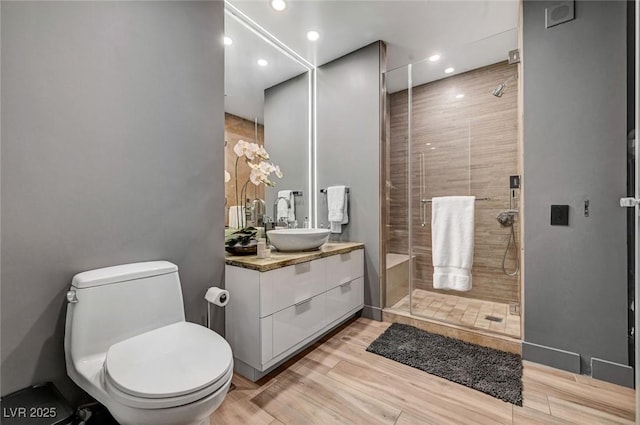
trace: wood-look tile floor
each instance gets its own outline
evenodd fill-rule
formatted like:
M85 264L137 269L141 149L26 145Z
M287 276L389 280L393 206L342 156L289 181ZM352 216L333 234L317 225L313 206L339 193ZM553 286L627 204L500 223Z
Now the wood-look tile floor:
M413 307L412 314L464 326L492 331L520 339L520 316L509 313L509 304L473 299L453 295L438 293L420 289L413 289ZM407 295L390 308L390 310L409 311L409 296ZM488 321L487 316L501 319L501 321Z
M611 424L633 424L635 415L635 391L604 382L528 362L524 364L524 402L522 407L516 406L463 386L365 351L366 347L391 324L359 318L338 330L257 383L253 383L238 375L233 378L235 389L229 392L221 407L211 416L211 424L218 425L229 424L264 425L299 424L343 425L348 424L442 425L501 424L571 424L588 425Z

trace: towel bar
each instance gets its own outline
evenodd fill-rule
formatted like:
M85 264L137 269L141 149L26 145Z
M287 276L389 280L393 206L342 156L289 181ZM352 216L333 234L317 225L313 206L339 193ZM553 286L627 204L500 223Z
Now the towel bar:
M420 202L421 213L422 219L421 227L426 227L427 223L427 211L426 204L428 204L432 203L432 199L421 199ZM484 201L491 200L491 198L487 197L483 197L485 198L476 198L476 201Z
M477 201L484 201L491 200L491 198L487 197L483 198L478 198L474 199ZM420 202L423 203L432 203L432 199L421 199Z
M327 189L320 189L320 193L327 193ZM349 193L349 189L347 186L346 191L346 193Z

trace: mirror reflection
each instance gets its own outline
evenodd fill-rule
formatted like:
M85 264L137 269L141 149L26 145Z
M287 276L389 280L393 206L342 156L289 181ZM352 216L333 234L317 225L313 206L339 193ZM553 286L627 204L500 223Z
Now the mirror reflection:
M225 178L226 224L227 228L263 227L265 222L279 222L285 226L301 225L308 214L303 197L308 173L308 160L299 161L301 156L306 159L308 154L308 113L309 97L307 69L262 37L228 9L225 14Z

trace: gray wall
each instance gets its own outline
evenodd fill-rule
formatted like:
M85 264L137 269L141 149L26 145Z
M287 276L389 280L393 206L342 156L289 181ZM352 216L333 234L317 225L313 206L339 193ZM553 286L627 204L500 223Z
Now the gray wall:
M309 74L305 73L265 90L264 100L265 149L269 152L272 162L280 166L284 174L282 180L274 176L275 187L266 187L265 191L267 206L267 216L273 216L273 206L279 190L295 190L303 192L303 197L295 197L296 211L296 217L299 227L302 227L304 219L309 216L309 163L308 159L309 151Z
M179 265L188 320L203 323L205 314L204 293L207 287L221 281L223 272L223 130L223 2L2 2L2 132L1 161L2 203L2 292L2 394L42 381L53 380L69 392L77 391L66 377L63 348L66 303L64 297L73 275L80 271L129 262L166 259Z
M342 235L332 235L333 240L365 242L365 315L380 319L380 191L379 182L381 169L380 154L380 55L384 45L379 41L318 68L317 73L317 176L319 188L342 184L350 188L349 224L343 226ZM326 195L318 195L318 222L328 226Z
M589 373L589 358L595 357L622 364L628 364L627 342L626 233L625 210L618 206L619 198L625 194L626 92L626 65L625 2L575 1L576 19L545 30L545 8L554 3L543 1L525 1L523 34L524 94L524 162L525 310L525 342L579 354L583 373ZM550 204L568 204L570 208L570 227L550 226ZM589 218L583 215L583 200L590 200L591 209ZM546 362L544 353L536 360Z

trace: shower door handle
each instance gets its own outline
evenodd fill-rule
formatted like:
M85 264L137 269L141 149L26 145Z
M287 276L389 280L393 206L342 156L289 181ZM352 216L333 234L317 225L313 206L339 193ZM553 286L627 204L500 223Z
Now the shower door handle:
M421 227L426 227L427 223L427 200L423 199L420 200L421 212L422 220Z
M640 198L627 197L625 198L620 198L620 206L624 208L631 208L637 206L635 205L640 205Z

